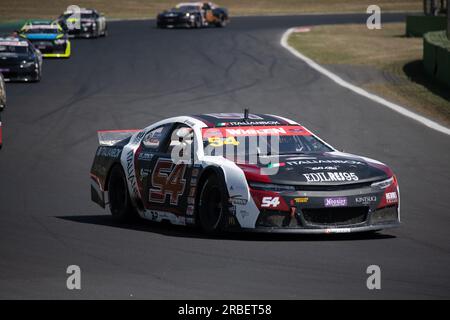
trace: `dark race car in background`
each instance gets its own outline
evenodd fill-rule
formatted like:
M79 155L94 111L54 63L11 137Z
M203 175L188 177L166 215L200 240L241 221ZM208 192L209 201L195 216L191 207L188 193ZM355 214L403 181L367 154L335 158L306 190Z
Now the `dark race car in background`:
M106 19L103 14L94 9L90 9L82 8L79 12L71 11L67 11L62 14L57 20L70 37L83 38L94 38L107 35L107 28Z
M224 27L229 22L228 12L225 8L221 8L210 2L186 2L184 3L180 3L174 8L165 11L157 15L157 27L162 28L184 27L191 28L196 28L210 26Z
M42 74L42 55L28 40L15 36L8 36L6 37L0 37L0 71L6 81L40 81Z
M43 57L56 58L69 58L71 54L71 44L62 28L57 22L49 21L29 21L19 30L19 35L29 40L42 53Z
M399 191L396 177L388 166L375 160L338 151L294 121L274 115L220 113L191 116L181 116L160 121L142 130L104 131L99 132L100 145L97 150L91 170L91 193L93 201L104 207L108 204L113 217L120 221L127 220L137 214L142 218L157 221L168 221L174 224L200 226L207 232L226 230L305 233L342 233L375 231L400 226ZM175 153L184 157L184 161L174 158Z

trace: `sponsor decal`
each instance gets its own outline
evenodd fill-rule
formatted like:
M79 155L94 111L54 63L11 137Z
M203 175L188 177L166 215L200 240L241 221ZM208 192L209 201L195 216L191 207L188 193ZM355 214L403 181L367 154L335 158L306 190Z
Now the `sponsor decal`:
M113 158L117 158L120 154L122 150L123 149L113 148L103 147L99 147L97 151L97 156L108 157Z
M126 168L127 180L129 181L132 191L134 195L139 195L138 191L136 179L134 172L133 160L134 158L134 152L135 151L131 150L127 153L126 160L126 164L127 164Z
M194 205L189 205L188 207L187 205L186 214L188 216L193 216L194 214Z
M135 137L132 142L132 144L139 144L145 134L145 133L146 132L142 131L138 133Z
M310 200L309 199L308 197L297 197L299 198L294 198L295 203L306 203Z
M300 126L251 126L249 127L244 126L240 127L232 127L210 128L202 128L202 134L204 138L217 137L223 137L258 136L262 135L263 136L271 135L282 136L291 136L308 135L312 134L304 128Z
M324 199L324 203L325 207L340 207L347 206L347 198L345 197L333 197L331 198L326 198Z
M397 194L396 192L389 192L385 194L387 204L388 203L396 203L398 199Z
M352 160L337 160L339 159L332 160L334 159L324 160L311 159L309 160L287 161L286 163L291 166L303 165L307 165L328 164L341 164L360 165L365 165L365 163L360 161Z
M140 181L142 182L144 178L151 174L151 169L149 169L141 168L140 173Z
M278 121L235 121L233 122L225 122L219 123L215 126L219 127L236 126L253 126L257 125L261 126L276 125L280 125L280 122Z
M355 198L355 202L358 204L368 204L373 203L377 201L377 197L375 196L360 196Z
M323 182L344 181L358 181L359 179L357 175L355 173L351 172L319 172L317 173L310 173L304 174L302 175L306 178L307 182Z
M318 166L316 167L307 167L305 168L309 169L313 171L324 170L338 170L338 167L334 166Z
M248 199L236 198L234 197L230 199L231 204L236 205L246 205L248 201L246 200Z
M329 228L331 229L326 229L325 232L328 233L350 233L351 231L351 229L349 228Z
M192 127L196 126L195 125L195 123L194 122L189 120L185 120L184 123L189 126Z
M261 203L261 207L267 207L267 208L271 207L275 208L279 206L281 202L280 203L279 197L263 197Z
M14 46L27 47L28 45L28 43L27 42L17 41L0 41L0 45L3 46Z
M150 161L153 157L155 155L151 154L153 153L141 152L138 157L139 160L146 161Z

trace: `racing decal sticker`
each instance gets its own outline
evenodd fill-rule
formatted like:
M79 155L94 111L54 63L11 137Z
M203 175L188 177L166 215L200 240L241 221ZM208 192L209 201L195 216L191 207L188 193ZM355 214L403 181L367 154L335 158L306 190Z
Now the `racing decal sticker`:
M323 182L344 181L358 181L359 179L357 175L355 173L351 172L319 172L317 173L310 173L304 174L302 175L306 178L307 182Z
M308 197L297 197L299 198L294 198L294 202L297 203L306 203L310 200L309 199Z
M331 198L325 198L324 201L324 206L327 207L340 207L347 206L347 198L345 197L333 197Z
M111 158L117 158L120 154L122 151L122 149L118 148L113 148L101 146L97 149L97 151L96 155L99 156Z
M309 158L311 159L305 159L294 161L286 161L287 165L292 166L303 165L307 165L328 164L339 164L360 165L366 165L365 163L360 161L354 160L343 160L335 159L337 160L329 159L331 160L326 159L322 160L318 159L313 159ZM287 160L293 160L296 158L291 158Z
M127 179L131 188L133 195L138 196L140 195L137 184L137 180L134 171L134 150L129 150L126 155L126 173Z
M244 127L236 127L228 128L230 127L214 128L203 128L202 133L203 137L207 138L216 137L234 137L251 136L266 135L289 136L302 136L300 135L308 136L312 134L306 129L300 126L252 126L248 127L242 126Z
M395 192L389 192L385 194L387 204L388 203L397 203L398 197L397 198L397 193Z
M270 207L277 208L280 203L279 197L263 197L261 203L261 207Z
M168 194L169 198L169 203L172 205L178 205L179 199L184 192L186 184L186 180L184 177L186 170L186 164L175 165L170 159L158 159L151 177L152 187L149 191L149 202L164 203Z
M238 126L254 126L256 125L261 126L278 125L282 124L278 121L234 121L232 122L222 122L215 125L218 127Z
M355 202L358 204L362 204L367 205L373 203L377 201L377 197L375 196L360 196L355 198Z

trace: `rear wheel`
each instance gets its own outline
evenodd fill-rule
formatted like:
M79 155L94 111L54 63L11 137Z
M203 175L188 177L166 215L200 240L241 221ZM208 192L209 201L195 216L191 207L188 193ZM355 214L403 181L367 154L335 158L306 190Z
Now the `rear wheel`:
M221 231L223 228L225 213L227 208L225 200L225 196L223 192L218 179L215 175L208 177L201 190L199 202L198 217L200 227L207 233L215 233Z
M222 15L220 18L219 22L216 23L216 27L225 27L226 25L226 20L224 16Z
M109 205L110 211L114 219L119 222L124 222L129 221L136 217L136 212L132 205L130 196L128 190L126 178L122 169L119 165L115 165L112 169L109 180L108 187Z

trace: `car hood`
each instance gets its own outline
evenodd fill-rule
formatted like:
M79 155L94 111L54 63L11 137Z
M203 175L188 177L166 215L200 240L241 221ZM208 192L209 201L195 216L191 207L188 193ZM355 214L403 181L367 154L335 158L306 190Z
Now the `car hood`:
M192 13L195 11L185 11L173 10L170 10L163 12L161 15L165 17L172 17L183 16L187 13Z
M3 65L9 65L17 63L18 64L23 61L28 61L30 58L31 57L26 54L7 54L9 55L4 55L0 56L0 66Z
M258 161L258 165L244 164L238 164L246 175L248 180L259 181L269 183L297 185L329 185L361 183L386 179L393 175L392 171L384 164L375 160L345 153L337 152L327 152L325 153L316 153L259 157Z
M25 37L30 40L53 40L57 39L60 34L56 34L48 33L50 34L42 33L40 34L26 34Z

